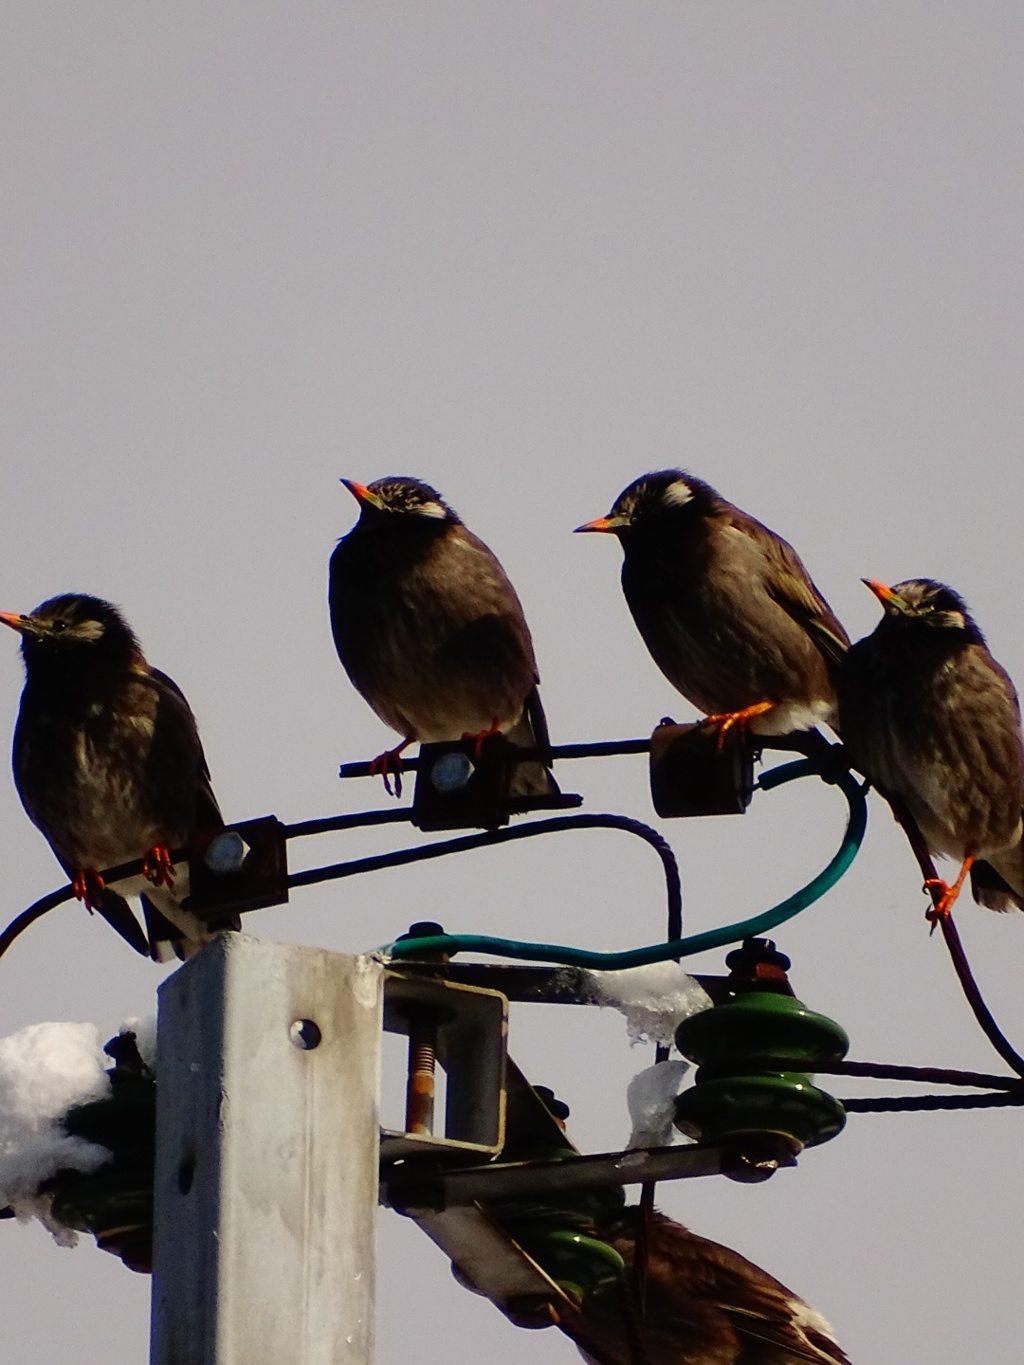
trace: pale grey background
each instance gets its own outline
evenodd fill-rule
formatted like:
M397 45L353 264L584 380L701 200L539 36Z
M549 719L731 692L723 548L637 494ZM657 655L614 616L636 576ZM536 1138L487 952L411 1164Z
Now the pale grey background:
M435 482L505 562L533 624L553 733L558 740L638 735L665 713L690 714L650 663L619 596L617 547L568 535L644 469L682 462L794 541L854 636L872 628L878 609L858 578L937 574L967 594L1005 665L1024 678L1020 593L1023 13L1019 3L563 3L131 3L9 0L0 17L3 520L0 607L24 611L58 590L90 590L122 604L155 662L176 676L197 710L225 813L295 818L380 802L376 787L336 782L338 760L372 756L387 737L336 664L325 615L326 556L355 513L337 479L413 471ZM762 1188L711 1180L662 1188L665 1209L750 1255L827 1313L857 1365L1017 1363L1022 1335L1020 1113L853 1117L847 1134ZM663 929L656 861L622 836L583 834L310 891L249 921L251 931L357 951L428 915L452 927L612 947L650 940ZM858 1057L990 1068L996 1061L963 1006L940 942L927 936L916 870L884 811L875 810L865 853L838 891L781 934L801 996L847 1025ZM0 1288L5 1360L135 1365L146 1357L148 1284L91 1247L58 1251L39 1228L0 1226ZM746 819L666 826L683 860L690 929L764 908L799 883L831 853L842 819L835 794L807 784L760 800ZM568 1361L574 1351L557 1333L518 1334L487 1304L457 1289L441 1256L412 1227L382 1219L379 1362ZM0 1033L42 1019L118 1020L150 1009L159 974L78 907L64 907L31 932L0 966ZM575 1137L591 1149L625 1139L624 1083L645 1061L615 1017L537 1009L513 1020L516 1058L573 1104ZM958 919L993 1008L1021 1043L1024 923L964 903ZM2 781L3 920L59 882L56 862ZM624 760L560 770L591 805L650 816L641 762ZM0 733L12 729L21 679L14 637L0 641ZM313 862L399 842L384 835L319 840L300 855Z

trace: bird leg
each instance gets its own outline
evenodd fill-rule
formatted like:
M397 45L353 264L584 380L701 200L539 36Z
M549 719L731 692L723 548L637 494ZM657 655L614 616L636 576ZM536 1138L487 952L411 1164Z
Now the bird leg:
M490 728L477 733L463 732L461 737L463 741L472 741L474 745L474 757L479 760L484 743L489 738L501 735L502 731L499 722L495 717Z
M975 860L973 855L965 858L955 883L951 886L940 878L927 878L923 887L932 895L933 907L927 914L927 918L934 924L938 919L949 915Z
M400 798L402 793L402 775L403 767L401 754L414 740L415 736L407 736L400 745L377 756L370 763L370 776L382 775L385 789L389 796ZM394 791L389 779L394 776Z
M735 712L710 715L704 718L702 725L717 725L719 729L717 745L718 751L723 748L728 730L737 725L745 729L753 718L770 710L775 706L775 702L763 701Z
M82 902L89 913L102 906L104 900L105 884L102 877L92 868L77 870L72 881L72 887L75 898Z
M165 845L155 845L144 854L142 871L145 877L156 886L165 885L169 887L173 886L174 880L174 872L170 851Z

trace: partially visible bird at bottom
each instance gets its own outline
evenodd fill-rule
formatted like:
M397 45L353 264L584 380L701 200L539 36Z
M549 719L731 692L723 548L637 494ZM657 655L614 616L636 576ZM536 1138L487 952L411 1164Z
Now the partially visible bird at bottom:
M41 830L87 908L96 909L137 950L161 959L173 953L187 958L212 936L208 924L181 906L189 891L187 863L172 864L171 850L185 846L196 831L223 828L194 716L179 688L168 676L149 665L122 614L110 603L85 594L65 594L46 601L29 614L0 613L0 621L21 635L26 678L13 745L14 780L27 814ZM144 873L105 887L100 871L143 858ZM123 897L140 894L147 930L142 929ZM219 927L240 927L236 918Z
M402 742L373 761L390 791L389 778L393 774L400 794L401 753L409 744L476 739L479 746L488 735L503 734L514 745L543 753L551 746L538 692L538 674L531 636L516 592L496 557L431 486L410 477L386 477L368 485L342 480L361 506L358 523L337 545L330 560L329 601L333 637L339 658L354 685L381 719L402 737ZM513 796L551 795L559 791L545 761L517 763L510 787Z
M734 725L748 726L753 734L778 735L837 723L835 681L849 638L791 546L773 531L725 499L711 485L677 468L643 475L621 492L608 515L578 526L577 531L615 534L623 547L622 587L633 619L653 659L672 685L724 732Z
M826 1319L767 1273L736 1252L695 1234L656 1210L648 1226L645 1311L642 1325L634 1325L647 1365L819 1365L850 1365ZM622 1294L610 1288L585 1299L577 1316L567 1315L559 1325L592 1365L634 1365ZM624 1283L632 1276L640 1208L632 1205L593 1229L594 1235L609 1243L625 1260Z
M850 648L839 681L843 741L854 764L883 795L900 802L916 823L931 854L958 859L962 867L953 885L938 882L938 913L949 911L969 873L976 902L995 910L1024 909L1024 746L1018 697L1009 675L994 658L962 598L948 586L931 579L910 579L890 587L873 580L863 580L881 603L885 613L874 632Z
M556 1309L553 1319L592 1365L812 1365L849 1365L826 1319L779 1282L738 1253L694 1233L648 1205L626 1205L623 1186L576 1189L569 1187L538 1197L488 1202L484 1212L557 1282L575 1307ZM556 1140L550 1127L538 1126L536 1111L524 1108L513 1068L505 1146L499 1161L570 1160L579 1155L570 1142ZM570 1109L545 1086L532 1089L563 1135ZM455 1276L472 1289L472 1279L459 1269ZM638 1243L643 1261L639 1277L636 1266Z

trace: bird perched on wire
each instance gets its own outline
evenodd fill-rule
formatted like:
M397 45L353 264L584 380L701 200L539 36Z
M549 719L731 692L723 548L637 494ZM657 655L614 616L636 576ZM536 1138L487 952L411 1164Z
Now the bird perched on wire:
M409 745L502 734L517 746L545 751L550 743L537 688L538 674L531 637L518 597L496 557L431 486L412 478L388 477L368 485L342 480L361 506L359 521L335 548L330 561L329 596L332 631L338 655L351 680L379 717L402 736L402 742L373 761L390 792L389 775L394 774L400 794L401 752ZM544 795L559 790L541 761L517 764L510 789L513 795Z
M733 1250L699 1236L655 1210L648 1227L645 1309L641 1324L623 1293L607 1290L584 1299L577 1316L566 1315L558 1324L593 1365L634 1365L633 1340L638 1340L647 1365L848 1365L848 1360L826 1319L771 1276ZM626 1267L624 1283L628 1283L636 1248L639 1206L633 1206L592 1230L623 1257Z
M114 605L90 595L66 594L49 599L29 614L0 613L0 620L21 635L26 678L14 740L13 761L15 783L27 813L44 834L73 884L76 896L101 913L138 951L163 958L167 944L186 957L209 937L209 927L180 905L188 892L188 865L172 865L170 851L186 844L196 829L215 830L223 826L193 714L174 681L148 664L131 629ZM106 888L99 873L105 869L144 858L144 873ZM143 932L123 897L141 893L147 932Z
M902 803L917 825L931 853L960 860L961 872L951 888L943 885L937 911L949 910L970 871L975 900L992 909L1024 908L1024 847L1022 843L1022 808L1024 804L1024 744L1017 693L1007 673L993 657L963 600L951 588L930 579L911 579L891 587L872 580L863 580L883 605L884 615L873 633L850 648L839 683L843 740L855 766L885 795Z
M790 544L723 498L708 484L680 470L664 470L642 476L622 491L608 515L575 528L579 531L616 534L623 547L622 587L633 618L654 660L671 683L725 733L733 724L748 725L755 734L778 735L837 722L835 677L850 640Z

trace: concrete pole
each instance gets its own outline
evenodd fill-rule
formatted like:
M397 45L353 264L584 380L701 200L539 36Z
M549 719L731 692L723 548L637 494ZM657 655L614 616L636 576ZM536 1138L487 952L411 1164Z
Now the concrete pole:
M153 1299L151 1365L370 1365L372 1358L374 1251L379 1134L378 1103L383 971L372 959L262 941L231 933L222 935L164 983L160 989Z

